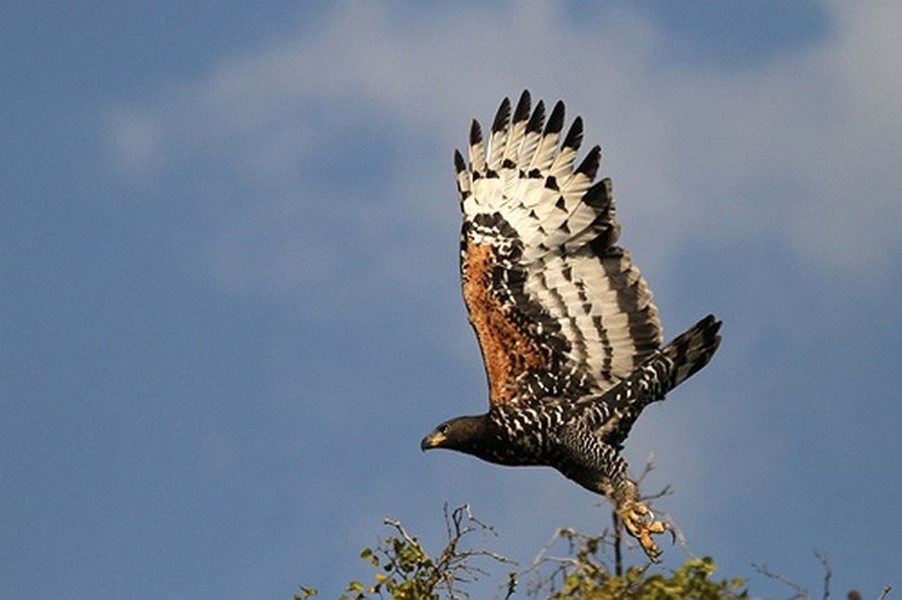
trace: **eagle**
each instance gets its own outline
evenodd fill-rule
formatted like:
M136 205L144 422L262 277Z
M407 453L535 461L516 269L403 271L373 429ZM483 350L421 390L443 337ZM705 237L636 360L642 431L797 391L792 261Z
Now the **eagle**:
M588 490L611 499L618 516L652 562L661 554L653 536L669 529L640 497L637 484L629 478L621 450L633 425L647 404L664 399L664 395L708 364L719 345L721 322L710 314L663 347L662 325L648 285L624 249L616 245L620 232L609 178L594 182L601 160L601 147L594 146L574 169L583 134L583 120L577 116L562 139L566 107L558 100L548 117L542 100L532 110L529 91L523 92L514 110L508 97L501 101L486 144L478 120L473 120L469 137L469 162L456 150L454 160L463 223L460 238L460 270L464 300L481 349L489 391L489 410L485 415L456 417L440 424L422 440L420 449L447 448L497 464L513 466L550 466Z

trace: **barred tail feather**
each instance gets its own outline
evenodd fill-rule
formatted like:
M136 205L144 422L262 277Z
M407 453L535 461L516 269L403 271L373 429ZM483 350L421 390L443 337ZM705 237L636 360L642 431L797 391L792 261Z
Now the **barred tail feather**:
M684 381L706 365L711 359L719 346L721 338L718 332L722 323L710 314L675 339L662 350L665 356L673 362L673 369L671 373L671 389Z

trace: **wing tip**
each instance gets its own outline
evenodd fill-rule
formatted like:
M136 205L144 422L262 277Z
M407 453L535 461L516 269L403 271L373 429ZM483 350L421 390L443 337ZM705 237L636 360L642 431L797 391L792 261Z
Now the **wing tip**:
M524 90L521 94L515 109L513 118L514 122L526 121L529 117L531 102L531 96L528 90Z
M469 139L469 143L471 147L482 143L483 141L482 129L480 124L477 119L473 119L471 123Z
M526 128L527 132L537 133L541 132L543 128L545 120L545 106L544 101L539 100L530 118Z
M509 97L505 97L502 101L496 114L491 127L491 132L496 133L504 130L508 125L511 115L511 102Z
M575 151L579 149L583 140L584 128L583 120L581 116L577 116L574 120L569 129L562 146L566 148L570 148Z
M598 144L592 147L575 172L584 174L591 182L595 178L601 163L601 148Z
M551 114L545 127L544 133L545 135L558 134L562 131L565 115L565 106L562 100L558 100L552 110Z
M454 154L454 162L457 173L461 173L467 170L466 162L462 154L459 149L455 149Z

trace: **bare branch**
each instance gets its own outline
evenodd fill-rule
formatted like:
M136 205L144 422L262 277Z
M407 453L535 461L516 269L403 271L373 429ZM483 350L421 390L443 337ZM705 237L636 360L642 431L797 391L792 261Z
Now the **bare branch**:
M586 535L569 528L559 528L541 550L528 568L520 572L520 576L529 575L531 579L526 590L527 595L533 597L546 597L547 593L563 588L570 576L576 574L592 578L597 577L599 573L611 573L606 559L601 557L616 548L616 540L611 532L604 530L597 536ZM551 555L554 546L561 543L566 544L565 556Z
M827 557L823 554L817 551L814 552L816 557L825 569L823 600L828 600L830 593L829 586L832 575L832 571L829 565Z
M386 571L399 574L405 582L415 578L419 583L418 594L444 588L449 599L469 598L469 594L460 589L460 585L472 582L491 573L471 560L485 558L507 564L516 564L509 559L491 550L461 548L463 538L478 531L497 535L494 529L476 518L466 504L451 510L445 503L444 510L447 543L437 557L433 558L426 553L415 536L410 535L399 520L386 518L383 523L394 528L397 533L396 539L391 537L375 551L385 559L383 566ZM386 590L378 589L383 583L377 583L376 590L381 594ZM398 544L404 545L400 550Z
M636 483L640 485L647 475L651 473L654 469L654 465L655 453L651 452L648 456L642 470L636 479Z
M644 480L654 469L654 463L655 455L653 451L648 456L642 470L636 478L635 482L639 487ZM669 495L673 493L670 485L668 484L657 494L641 496L643 501L657 499Z
M611 512L614 535L614 564L616 576L621 577L623 574L623 560L622 553L623 531L623 524L616 510L612 510Z
M793 589L796 592L792 599L799 599L810 600L809 592L802 586L784 577L769 570L766 565L758 565L753 563L753 567L759 574L779 582Z

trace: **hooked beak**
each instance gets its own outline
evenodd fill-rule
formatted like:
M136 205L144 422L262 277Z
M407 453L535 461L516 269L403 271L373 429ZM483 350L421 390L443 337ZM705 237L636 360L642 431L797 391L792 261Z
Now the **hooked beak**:
M421 441L421 450L424 451L441 446L446 441L446 436L437 430L434 430Z

